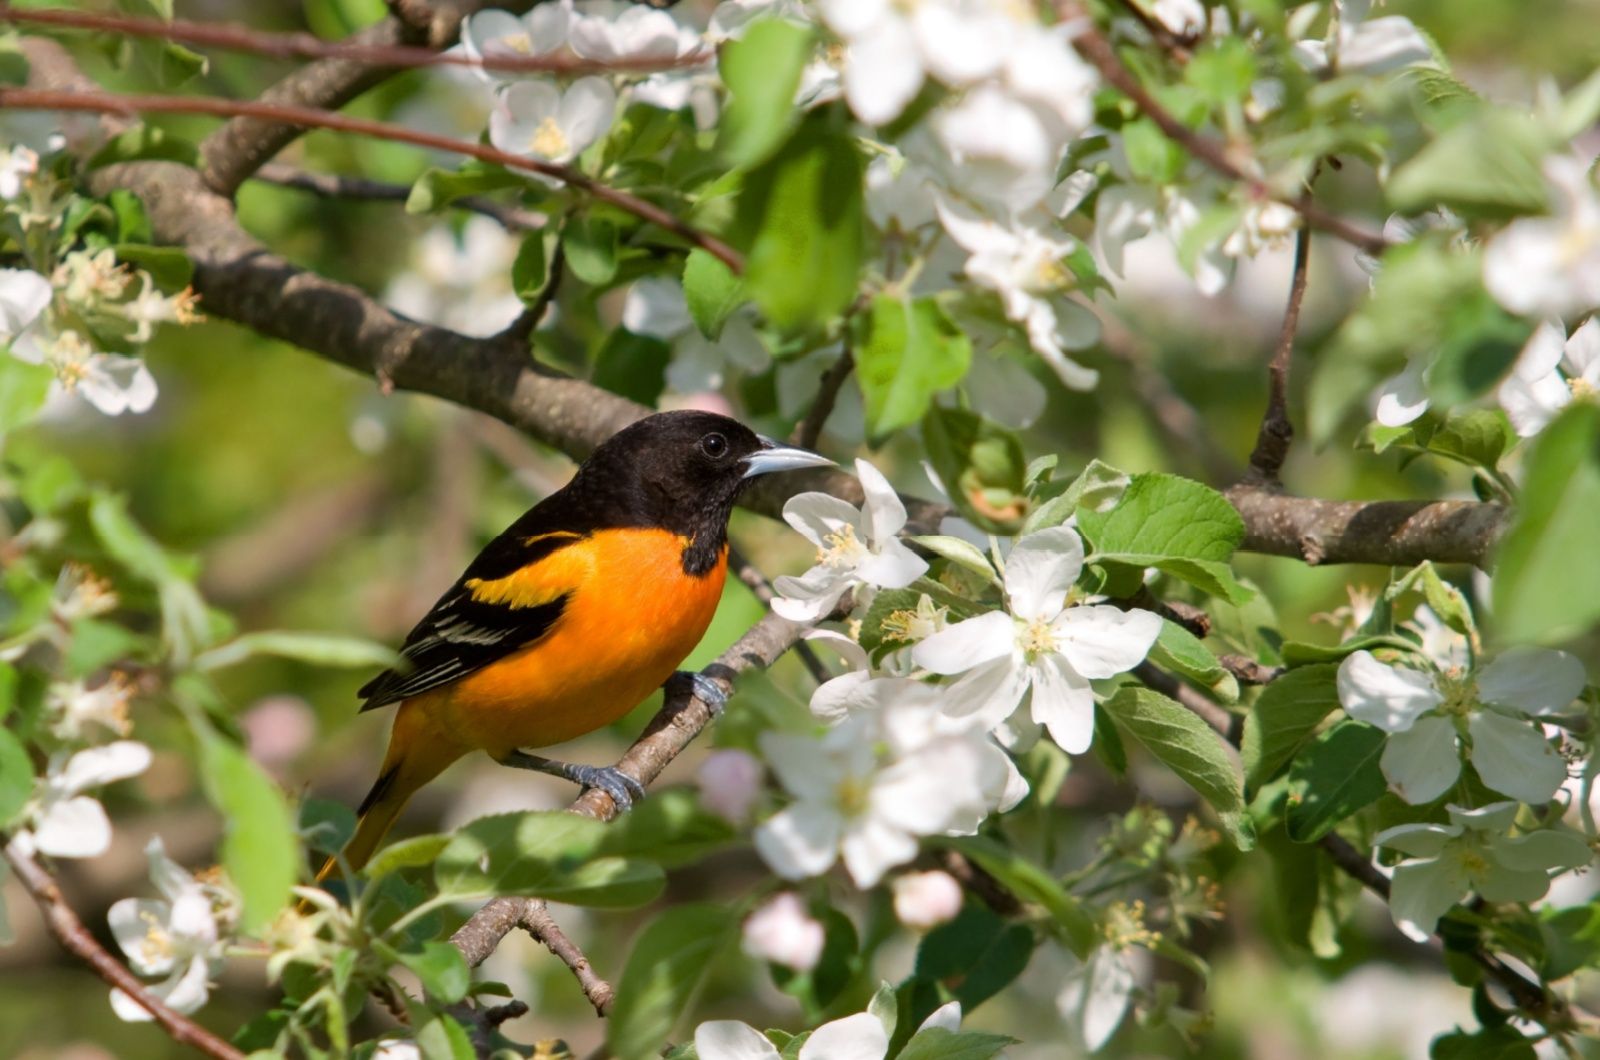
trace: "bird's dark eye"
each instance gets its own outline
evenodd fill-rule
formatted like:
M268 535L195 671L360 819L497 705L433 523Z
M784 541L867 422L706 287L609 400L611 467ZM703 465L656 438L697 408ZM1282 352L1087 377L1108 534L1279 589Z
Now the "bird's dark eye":
M706 435L701 439L700 446L703 453L714 460L720 459L726 455L729 449L729 443L723 434L713 432Z

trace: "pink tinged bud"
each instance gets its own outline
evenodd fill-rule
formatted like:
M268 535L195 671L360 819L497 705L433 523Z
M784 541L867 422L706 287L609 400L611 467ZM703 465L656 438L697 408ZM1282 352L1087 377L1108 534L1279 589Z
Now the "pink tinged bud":
M795 893L785 892L776 896L757 909L745 922L743 928L742 949L749 956L804 972L814 967L820 957L824 943L824 930L822 924L810 916L805 905Z
M698 771L697 780L703 804L710 810L735 823L742 823L748 820L763 783L764 770L759 760L745 751L729 749L713 752L704 761Z
M959 883L947 873L940 870L902 875L893 881L894 906L897 917L906 927L919 931L925 931L953 919L962 907L963 895Z

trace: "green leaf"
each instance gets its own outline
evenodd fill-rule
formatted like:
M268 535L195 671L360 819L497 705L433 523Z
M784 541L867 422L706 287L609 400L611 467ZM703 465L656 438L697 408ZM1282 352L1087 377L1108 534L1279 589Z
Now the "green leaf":
M405 205L405 212L413 214L426 214L439 212L461 198L524 185L525 179L502 167L470 159L457 170L434 168L427 169L412 186Z
M1439 322L1440 334L1434 346L1431 369L1427 377L1427 393L1432 404L1439 408L1453 408L1487 393L1504 377L1535 330L1531 321L1511 314L1497 304L1486 290L1479 288L1468 292L1443 309Z
M1215 109L1244 101L1248 96L1258 73L1251 48L1242 37L1226 36L1209 41L1195 52L1184 70L1184 79Z
M92 156L86 168L93 169L126 162L151 160L170 161L193 167L198 164L198 150L193 142L174 136L162 129L142 124L128 129L109 140Z
M935 394L956 384L965 376L971 361L971 343L930 296L909 301L886 294L875 295L867 312L856 318L854 352L857 365L857 377L864 397L869 433L877 438L917 422L926 413Z
M1164 618L1162 629L1148 659L1155 664L1187 678L1216 695L1224 702L1232 703L1237 701L1239 693L1237 680L1221 664L1217 658L1203 642L1183 627Z
M1030 511L1019 532L1019 536L1063 524L1081 506L1093 511L1102 512L1109 511L1118 504L1132 480L1129 474L1094 458L1063 491L1044 500Z
M1443 425L1432 433L1425 444L1427 450L1459 461L1466 464L1492 470L1497 468L1499 460L1518 440L1507 416L1500 409L1474 409L1451 412Z
M853 135L836 125L826 109L813 113L775 155L748 174L738 204L737 229L748 237L746 283L750 296L776 326L789 331L822 324L841 314L854 301L864 249L863 194L863 163Z
M360 638L334 634L299 631L260 631L245 634L205 652L196 658L194 666L203 672L234 665L260 655L270 655L319 666L361 668L392 667L399 661L398 655L387 646Z
M876 660L890 652L906 646L909 642L901 637L899 630L885 630L885 621L897 612L916 611L924 594L936 606L947 610L946 620L951 623L976 615L982 609L976 602L956 595L939 583L923 577L905 589L885 590L876 593L862 621L858 642Z
M1535 1060L1537 1054L1532 1041L1510 1025L1483 1029L1474 1033L1458 1030L1434 1039L1430 1047L1430 1060Z
M1158 185L1172 184L1180 178L1188 160L1186 153L1175 143L1149 118L1140 118L1123 124L1121 131L1129 172L1140 183Z
M1600 906L1591 903L1559 909L1546 906L1538 912L1540 936L1544 944L1545 958L1539 969L1545 982L1554 982L1584 968L1600 965Z
M448 1015L440 1014L422 1026L418 1031L415 1040L423 1060L476 1060L477 1053L466 1030L455 1020Z
M1254 791L1271 779L1308 743L1323 720L1340 706L1336 686L1337 665L1321 664L1289 670L1264 687L1246 718L1241 746L1247 788Z
M362 874L371 879L377 879L406 868L420 867L434 863L453 838L447 834L426 834L405 839L387 846L377 853L362 870Z
M1023 924L1010 924L982 905L969 901L955 918L934 928L923 939L917 950L915 973L918 979L942 984L967 1013L1014 982L1026 967L1037 944L1032 932Z
M671 357L671 348L665 341L654 337L636 334L618 326L611 332L597 355L591 380L595 385L645 405L653 406L665 387L665 372Z
M707 903L675 906L656 918L639 936L623 970L607 1023L607 1048L621 1060L643 1060L655 1057L680 1018L685 1015L703 980L737 935L739 910L731 904Z
M8 827L31 796L35 777L34 767L26 748L8 729L0 728L0 830Z
M594 287L605 287L614 279L618 266L619 233L616 225L612 221L588 211L572 217L563 230L562 237L567 267L577 278Z
M1319 840L1341 822L1383 796L1387 784L1378 763L1387 737L1381 730L1361 722L1347 719L1315 737L1293 761L1289 775L1289 802L1285 822L1290 839L1304 844Z
M49 366L26 363L8 354L0 355L0 436L30 422L43 406L55 375Z
M1314 663L1337 662L1357 651L1390 648L1405 651L1414 651L1417 644L1398 636L1386 635L1355 636L1336 645L1321 645L1297 641L1285 641L1281 649L1283 661L1290 667L1298 667Z
M942 1028L934 1027L918 1032L897 1056L897 1060L989 1060L1010 1045L1017 1040L1006 1035L977 1031L952 1032Z
M1125 685L1102 704L1106 712L1148 750L1198 793L1215 809L1237 847L1248 850L1253 844L1253 834L1246 818L1240 772L1225 742L1209 725L1178 703L1150 689Z
M228 824L222 847L222 864L242 897L241 929L248 934L268 924L286 904L300 858L292 814L279 787L243 750L206 728L199 731L201 774L209 797Z
M548 278L548 267L545 249L545 231L536 231L524 235L513 263L511 272L513 289L519 298L527 305L537 302L543 294Z
M1392 173L1385 190L1392 208L1404 213L1417 213L1443 205L1472 215L1501 217L1513 214L1543 213L1547 208L1547 192L1542 170L1543 156L1556 144L1552 135L1524 112L1485 106L1478 115L1454 125Z
M183 250L172 247L143 245L132 243L118 243L113 245L112 250L118 261L126 263L147 272L162 291L170 293L179 291L188 286L193 277L194 263Z
M987 871L1020 898L1043 906L1062 930L1064 942L1081 958L1095 946L1097 931L1093 920L1077 899L1073 897L1044 869L1010 848L984 836L938 838L929 840L955 849Z
M696 248L686 255L682 280L685 297L691 318L704 337L714 340L718 338L727 319L744 300L743 284L727 265L706 251Z
M417 976L422 985L435 1000L452 1005L465 997L471 982L471 972L460 950L449 942L425 942L421 951L400 954L400 961Z
M1461 590L1443 580L1431 561L1424 561L1389 587L1385 594L1391 601L1408 591L1416 590L1422 592L1430 609L1450 628L1468 637L1472 643L1476 643L1477 632L1470 606Z
M1080 510L1079 527L1095 548L1088 562L1107 567L1155 568L1237 604L1247 601L1254 594L1235 579L1226 562L1244 538L1244 525L1237 512L1221 493L1190 480L1169 474L1151 473L1135 475L1115 507L1106 512Z
M481 818L459 829L435 861L435 880L440 893L475 897L514 894L609 908L624 908L647 903L659 894L666 881L658 864L620 857L594 857L604 841L605 823L561 811L532 811Z
M998 586L1001 582L989 559L982 550L966 539L943 535L920 535L910 539L917 544L938 556L974 573Z
M723 849L738 840L738 830L724 818L703 808L695 792L691 788L675 787L654 793L623 816L607 825L598 852L609 856L646 858L666 868L673 868L697 862L707 855Z
M720 122L718 150L734 166L751 166L765 159L779 146L796 120L797 109L793 104L803 70L812 53L814 40L811 28L782 19L760 19L746 28L743 36L724 45L719 58L719 71L730 96Z
M1569 639L1593 627L1600 614L1600 563L1592 562L1595 514L1600 511L1600 407L1588 402L1574 402L1535 439L1526 461L1524 487L1518 513L1500 544L1493 582L1493 614L1497 636L1508 642L1551 642Z

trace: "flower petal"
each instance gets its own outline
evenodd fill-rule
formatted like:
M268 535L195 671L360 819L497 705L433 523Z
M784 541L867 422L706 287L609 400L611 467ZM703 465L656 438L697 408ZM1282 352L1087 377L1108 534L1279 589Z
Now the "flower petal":
M842 857L854 883L862 890L875 886L889 869L909 862L917 856L918 844L912 836L883 822L868 817L859 820L842 835L840 845Z
M103 808L97 800L88 796L78 796L49 803L39 817L33 831L35 847L39 852L56 857L86 858L99 856L109 848L111 837L111 824Z
M835 786L841 777L841 771L817 741L798 734L769 731L759 734L758 745L762 756L785 789L798 799L825 802L832 797Z
M1379 424L1389 427L1405 426L1418 418L1430 407L1425 376L1428 365L1422 358L1413 358L1402 372L1390 378L1380 385L1374 416Z
M166 974L173 968L175 960L170 948L146 945L153 928L163 924L170 918L170 908L167 903L154 900L126 898L115 902L107 913L107 919L116 940L134 969L142 975L153 977Z
M875 1015L864 1012L825 1024L813 1032L799 1051L799 1060L882 1060L888 1051L889 1041L883 1025Z
M783 517L788 524L813 544L821 548L826 547L828 537L848 527L854 532L861 520L861 513L846 501L828 494L817 492L805 492L792 497L784 506Z
M815 803L799 802L771 818L756 829L753 838L758 852L773 870L787 879L801 879L819 875L831 867L836 860L842 820L831 808Z
M1090 605L1068 608L1051 625L1059 651L1079 674L1088 679L1103 679L1131 670L1144 660L1162 630L1162 619L1155 613L1136 608L1125 611L1109 605Z
M1007 557L1004 580L1012 613L1023 619L1041 618L1049 620L1061 612L1068 592L1081 572L1085 554L1082 539L1074 528L1058 526L1029 534L1018 541Z
M855 463L857 476L863 488L864 498L862 512L869 545L876 549L893 539L906 524L907 512L896 491L879 469L864 459L858 458Z
M957 674L1002 657L1009 659L1016 642L1016 625L1011 616L1001 611L993 611L956 623L932 634L916 644L911 651L915 664L936 674Z
M1030 680L1028 668L1008 655L979 665L944 690L941 702L942 714L957 721L968 721L974 728L991 729L1001 724L1015 712Z
M1435 930L1439 919L1468 892L1469 882L1460 862L1447 855L1435 860L1418 860L1405 862L1396 867L1392 879L1389 903L1392 919L1401 932L1414 941L1426 943Z
M817 565L798 577L782 576L774 580L774 588L778 595L770 603L773 612L790 621L801 623L816 622L828 614L854 582L846 573L825 565Z
M1373 845L1385 847L1416 857L1430 858L1438 856L1452 839L1459 837L1464 830L1460 827L1423 823L1415 823L1396 826L1379 832L1373 839Z
M1094 726L1094 696L1088 681L1074 670L1060 655L1050 654L1040 659L1033 668L1032 718L1047 728L1053 741L1070 754L1080 754L1087 751L1092 742Z
M898 537L890 537L882 543L877 552L864 557L856 564L855 574L863 582L883 588L904 588L928 571L928 563L919 557Z
M1435 801L1455 783L1460 773L1459 741L1453 724L1449 719L1432 716L1420 718L1408 729L1389 736L1380 761L1382 772L1393 790L1408 803L1419 805Z
M1392 733L1409 729L1419 716L1443 703L1443 699L1430 676L1419 671L1382 664L1369 651L1354 651L1340 664L1336 681L1340 703L1350 716Z
M1502 837L1491 841L1491 850L1499 864L1508 868L1545 871L1574 869L1588 864L1594 857L1593 852L1581 836L1570 832L1547 829L1512 838Z
M1518 801L1532 805L1542 805L1550 800L1566 779L1567 773L1564 759L1546 739L1537 724L1510 718L1488 711L1475 713L1468 724L1472 739L1471 761L1486 786Z
M749 1025L739 1021L721 1020L703 1023L697 1027L694 1036L695 1050L700 1060L778 1060L780 1054L766 1037Z
M896 119L921 88L924 77L923 65L909 27L903 18L893 17L881 20L871 33L857 37L849 42L843 79L845 96L852 112L863 122L870 125L883 125Z
M1477 673L1477 689L1482 702L1506 707L1532 715L1546 715L1558 712L1567 707L1582 693L1587 677L1583 662L1568 652L1531 647L1514 647L1503 653Z

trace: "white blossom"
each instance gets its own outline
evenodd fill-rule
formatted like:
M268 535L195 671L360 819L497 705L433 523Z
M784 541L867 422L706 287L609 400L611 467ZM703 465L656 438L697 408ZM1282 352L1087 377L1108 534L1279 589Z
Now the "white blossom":
M1030 687L1032 719L1046 726L1053 740L1070 753L1083 753L1092 742L1094 701L1090 680L1108 678L1136 667L1146 656L1161 631L1161 619L1152 612L1101 605L1068 606L1068 596L1085 562L1082 540L1073 528L1062 526L1039 531L1020 538L1005 561L1004 581L1010 612L994 611L959 622L925 639L913 649L913 660L933 673L963 676L945 690L946 714L977 717L985 728L993 728L1011 716Z
M491 218L474 215L464 223L458 233L446 223L429 228L414 245L408 268L391 282L384 297L396 310L413 319L482 337L501 331L520 314L524 306L511 284L511 272L520 244Z
M890 1038L878 1018L870 1013L860 1013L824 1024L813 1031L799 1051L797 1060L885 1060ZM694 1044L699 1060L779 1060L780 1052L765 1036L749 1025L738 1021L721 1020L702 1023L695 1029Z
M1336 679L1340 701L1347 713L1390 734L1379 764L1392 789L1409 803L1424 804L1439 798L1455 784L1460 772L1460 749L1464 739L1471 739L1470 761L1488 787L1530 805L1547 803L1566 778L1566 765L1535 719L1561 711L1580 694L1587 679L1581 662L1569 653L1537 648L1513 648L1474 672L1427 670L1387 665L1367 651L1352 652L1340 665Z
M1541 830L1512 837L1508 834L1519 809L1516 802L1501 802L1474 809L1448 805L1450 825L1424 823L1400 825L1378 833L1373 842L1408 856L1394 868L1389 902L1392 918L1403 934L1417 942L1426 942L1445 913L1470 891L1491 902L1532 902L1543 896L1549 888L1551 872L1588 864L1593 854L1580 836L1560 830Z
M756 330L751 314L739 311L727 319L717 340L707 339L692 322L681 283L669 277L646 277L631 285L624 300L622 322L629 331L674 344L674 350L665 374L669 387L678 394L693 394L722 389L731 374L757 375L771 365L771 355Z
M39 164L39 155L33 150L23 145L14 144L7 148L0 150L0 200L9 201L16 199L30 178L37 172Z
M1099 337L1099 323L1086 307L1063 295L1075 282L1072 273L1062 262L1077 246L1070 238L1047 235L1043 230L1024 225L1008 228L943 201L938 206L939 218L952 239L969 253L964 272L979 284L998 293L1008 318L1024 326L1031 345L1069 389L1093 389L1099 374L1069 358L1064 350L1090 347Z
M1370 0L1343 0L1339 16L1335 64L1339 73L1381 74L1432 59L1433 53L1426 39L1409 19L1402 16L1387 16L1368 20L1366 16L1370 7ZM1304 40L1295 44L1294 55L1308 70L1318 71L1329 67L1328 47L1324 40Z
M51 730L60 738L73 741L84 739L91 731L92 725L125 737L130 730L128 706L132 690L128 682L118 676L113 676L91 690L82 680L59 682L51 686L47 695L47 709L52 713Z
M782 892L762 904L743 923L741 949L749 956L801 972L807 971L814 967L820 957L825 941L825 932L822 924L810 915L804 902L794 892Z
M1565 318L1600 307L1600 198L1590 177L1588 161L1568 154L1547 159L1543 169L1552 193L1552 215L1519 218L1488 240L1483 256L1484 282L1490 294L1505 308L1515 313L1548 318Z
M150 749L137 741L123 740L75 752L59 751L52 755L37 796L24 811L25 826L15 838L30 853L34 851L55 857L88 858L100 856L109 848L112 831L110 821L101 803L84 792L144 773L152 761Z
M1497 399L1520 437L1530 437L1539 433L1576 397L1594 397L1600 387L1600 322L1592 316L1565 339L1559 321L1543 323L1536 329L1497 392Z
M971 724L946 718L939 711L939 690L917 681L886 678L874 680L870 707L851 714L820 738L768 731L760 739L762 753L795 802L755 830L756 849L779 875L794 880L822 874L841 858L858 887L874 886L887 870L916 856L918 836L971 832L991 811L1008 809L1026 794L1026 786L1003 751Z
M489 132L490 142L500 150L553 163L568 163L594 143L611 127L616 107L616 94L607 79L585 76L564 89L547 81L521 81L500 89L490 115Z
M475 59L545 56L559 51L566 46L573 15L570 0L539 3L521 17L504 10L490 9L475 12L464 21L460 35L464 52ZM476 72L485 80L504 80L509 76L503 71L489 71L478 68Z
M915 555L897 536L908 518L903 503L882 473L865 460L858 459L855 467L865 495L861 510L832 495L816 492L803 493L790 499L784 507L784 519L818 548L816 565L799 577L779 577L773 584L779 596L772 601L772 611L794 622L814 622L829 613L846 591L859 584L891 589L905 587L928 570L926 562Z
M698 36L680 25L669 13L646 5L615 0L586 0L578 6L568 33L568 42L573 51L582 57L600 62L619 62L627 60L670 60L687 54L699 46Z
M166 856L160 837L153 837L146 848L152 879L163 898L158 900L127 898L114 903L107 914L111 929L134 970L145 977L165 977L148 989L178 1013L192 1013L206 1003L211 979L221 967L223 939L215 907L214 889L203 884ZM111 991L111 1006L121 1019L131 1022L149 1021L152 1016L118 988Z

